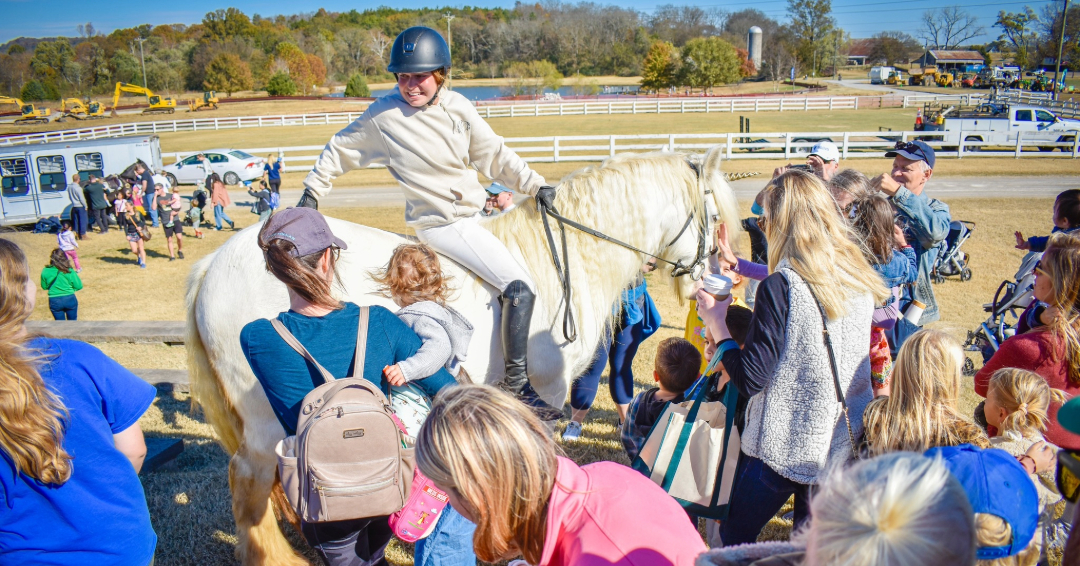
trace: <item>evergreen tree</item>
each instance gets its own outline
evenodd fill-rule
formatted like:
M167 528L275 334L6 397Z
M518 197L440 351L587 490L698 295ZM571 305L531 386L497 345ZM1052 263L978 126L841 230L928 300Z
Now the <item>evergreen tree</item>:
M267 93L271 96L289 96L294 95L297 91L297 87L295 83L289 75L283 71L279 71L271 77L266 86Z
M344 94L347 97L370 97L371 95L370 90L363 75L359 73L355 73L350 78L346 86Z

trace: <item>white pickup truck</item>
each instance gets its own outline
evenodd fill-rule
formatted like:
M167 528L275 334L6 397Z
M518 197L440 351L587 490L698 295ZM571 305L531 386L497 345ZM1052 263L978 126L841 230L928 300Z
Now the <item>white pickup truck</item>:
M1045 108L1034 106L985 103L973 111L965 111L949 108L942 111L944 121L930 119L923 129L924 132L943 132L939 135L926 135L920 137L927 141L941 141L946 151L953 150L963 142L975 142L970 144L964 144L964 151L978 151L983 145L1015 147L1018 135L1022 136L1021 141L1022 146L1037 146L1043 151L1053 151L1056 147L1071 152L1071 147L1048 145L1039 145L1043 143L1073 143L1080 130L1080 120L1064 119Z

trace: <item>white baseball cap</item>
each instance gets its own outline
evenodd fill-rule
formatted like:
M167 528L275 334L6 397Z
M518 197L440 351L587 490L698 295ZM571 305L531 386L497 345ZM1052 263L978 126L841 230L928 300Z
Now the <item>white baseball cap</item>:
M817 142L811 149L810 155L815 155L827 162L838 161L840 158L840 153L835 143L827 140Z

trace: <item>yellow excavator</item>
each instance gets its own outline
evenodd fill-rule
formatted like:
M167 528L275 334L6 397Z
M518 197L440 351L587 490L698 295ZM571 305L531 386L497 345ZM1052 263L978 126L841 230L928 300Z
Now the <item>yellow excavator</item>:
M220 101L215 91L205 91L201 99L197 99L188 101L189 112L193 112L201 110L216 110Z
M21 113L21 117L13 122L19 124L46 123L50 121L51 110L47 108L37 109L34 104L28 104L17 98L0 96L0 104L13 104L18 106Z
M135 85L118 82L116 85L112 109L110 115L114 117L118 115L116 110L122 93L131 93L146 96L149 106L143 113L174 113L176 108L176 102L173 98L157 95L148 89Z
M89 100L85 104L82 100L75 98L68 98L62 100L61 111L62 115L57 118L57 122L62 122L69 118L73 118L77 120L94 119L105 118L105 108L101 103Z

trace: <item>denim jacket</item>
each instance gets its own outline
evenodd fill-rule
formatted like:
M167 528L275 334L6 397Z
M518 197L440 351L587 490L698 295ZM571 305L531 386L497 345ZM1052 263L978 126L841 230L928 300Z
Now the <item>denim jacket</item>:
M918 275L918 261L912 245L893 252L889 262L880 264L873 264L872 267L881 277L885 286L890 289L897 286L910 284L916 282Z
M931 273L936 259L941 250L941 245L949 234L951 217L948 205L936 199L931 199L924 194L916 195L904 186L890 199L899 210L899 214L906 222L905 235L914 250L918 264L918 277L913 287L906 288L901 300L901 307L905 308L914 298L927 306L917 326L922 326L941 318L931 282Z

